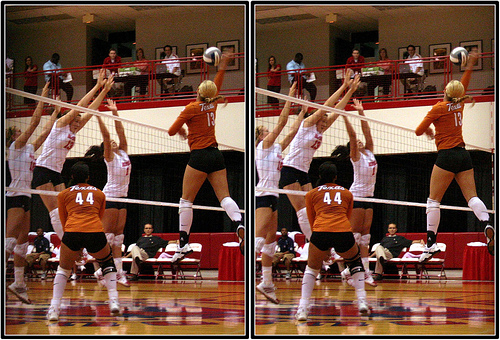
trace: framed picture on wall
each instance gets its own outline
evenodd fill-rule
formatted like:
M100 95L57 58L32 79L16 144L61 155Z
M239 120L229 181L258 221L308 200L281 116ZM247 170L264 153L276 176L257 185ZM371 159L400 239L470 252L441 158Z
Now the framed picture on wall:
M163 59L162 56L163 51L164 53L164 47L158 47L156 48L155 49L155 60L158 60ZM177 46L172 46L172 53L176 55L177 55Z
M187 65L187 73L197 73L201 72L202 68L202 57L204 52L208 47L208 43L202 43L200 44L186 45L186 56L191 58Z
M468 41L460 42L460 46L465 48L468 52L475 52L479 54L482 53L482 40L476 40L472 41ZM473 67L473 70L482 70L482 59L480 58L479 57ZM465 71L465 67L461 67L461 71Z
M443 73L445 70L445 57L449 55L451 50L451 43L446 43L442 44L429 45L429 56L436 59L430 62L430 66L429 73Z
M398 59L400 60L407 59L404 57L407 57L407 47L402 47L398 48ZM415 46L415 52L420 55L420 46Z
M239 40L232 40L228 41L220 41L216 43L216 47L220 49L222 53L239 53ZM226 68L226 70L239 70L239 58L235 58L230 62L229 62Z

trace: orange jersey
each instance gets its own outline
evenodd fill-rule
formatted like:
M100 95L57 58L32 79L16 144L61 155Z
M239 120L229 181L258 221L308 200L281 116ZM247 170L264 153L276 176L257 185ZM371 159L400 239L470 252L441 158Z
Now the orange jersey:
M416 129L416 134L419 135L423 134L432 123L435 127L435 142L438 150L445 149L450 149L459 146L465 146L462 134L463 111L465 104L464 102L458 103L454 103L447 101L436 103L428 113L424 119ZM471 70L466 70L461 80L461 81L467 91L472 71Z
M102 232L103 229L101 220L104 214L105 208L105 194L100 190L93 186L83 183L67 188L58 194L57 198L60 218L64 232Z
M348 232L352 231L349 219L353 209L353 196L351 192L343 187L332 183L328 183L317 187L307 193L305 197L306 203L306 208L312 231L321 232Z
M175 121L168 131L169 135L175 135L184 124L187 124L188 128L188 143L190 150L201 149L211 146L217 147L217 143L215 135L215 121L216 117L217 103L215 102L209 104L200 101L196 101L188 104ZM218 89L217 94L219 93L221 87L225 71L220 69L215 77L214 82Z

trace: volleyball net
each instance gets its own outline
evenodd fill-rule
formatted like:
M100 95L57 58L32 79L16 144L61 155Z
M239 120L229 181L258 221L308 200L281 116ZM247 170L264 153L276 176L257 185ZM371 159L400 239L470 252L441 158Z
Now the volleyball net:
M340 144L346 146L349 138L343 116L347 118L355 130L357 139L365 143L365 139L360 122L365 120L369 126L374 146L374 153L378 167L374 196L370 198L355 198L356 201L377 203L385 207L381 217L385 223L395 219L403 223L424 223L426 203L429 192L430 175L437 155L435 141L425 135L417 136L415 130L432 106L373 109L367 109L370 105L364 105L365 116L359 115L352 105L352 99L344 110L339 110L316 103L256 87L257 106L265 107L269 96L281 101L279 109L256 112L255 127L263 126L272 131L277 124L282 105L285 101L291 102L291 110L287 124L275 142L280 142L288 133L302 106L308 106L310 111L321 109L341 115L323 134L320 147L315 151L309 174L313 188L318 177L318 169L320 164L326 161L332 161L337 165L338 171L337 184L349 188L353 181L353 167L349 159L339 160L331 155ZM463 124L464 140L473 160L478 195L490 209L488 213L494 213L494 130L495 110L493 102L476 102L474 106L466 104L463 120L457 123ZM441 208L447 210L472 212L463 198L458 185L452 184L442 202ZM306 192L271 188L255 188L256 192L272 192L281 194L305 196ZM289 153L290 145L283 153L283 159ZM470 223L474 223L474 215L470 214Z
M130 203L129 210L132 205L143 207L148 212L138 212L139 217L129 213L127 219L138 220L141 225L146 221L164 225L168 224L170 229L177 230L177 209L162 209L166 208L178 208L181 195L184 171L189 159L189 148L187 140L178 135L169 136L167 131L184 107L163 107L152 109L120 110L120 104L116 104L119 116L115 116L109 111L99 111L13 89L7 88L7 93L44 102L44 113L39 124L28 141L31 144L41 133L49 118L53 105L61 106L63 112L74 108L83 115L87 113L100 117L110 134L110 138L119 144L119 139L115 124L118 121L122 123L127 143L127 152L132 164L128 198L119 198L107 197L107 201ZM219 148L225 156L230 192L240 208L240 212L244 213L244 148L245 142L244 103L229 103L226 108L220 104L217 111L216 126L217 136L222 135L222 140L230 140L232 144L219 141ZM76 135L76 139L64 162L62 174L67 186L70 178L69 171L73 164L82 160L89 164L91 174L89 183L102 189L107 179L107 171L103 158L95 154L96 147L101 145L103 138L97 118L93 116L88 122ZM193 226L196 232L195 224L222 221L224 225L230 224L226 216L219 218L205 217L203 222L197 221L197 213L201 215L225 211L220 206L211 187L203 186L193 207L196 211ZM14 126L23 132L28 128L32 115L5 119L5 129ZM56 196L58 192L29 189L18 189L8 186L5 190L41 195ZM232 125L231 134L224 133L228 125ZM44 145L35 152L35 157L39 157ZM101 105L108 105L105 98Z

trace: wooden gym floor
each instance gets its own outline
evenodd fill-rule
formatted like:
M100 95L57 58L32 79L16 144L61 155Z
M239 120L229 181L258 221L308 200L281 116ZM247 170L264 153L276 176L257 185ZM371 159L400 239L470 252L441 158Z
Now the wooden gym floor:
M190 280L182 281L167 280L163 281L141 281L132 283L129 289L118 284L119 298L124 315L117 317L110 317L106 289L98 285L95 280L86 279L68 282L63 298L59 322L49 323L45 318L52 296L52 280L42 281L28 281L28 292L33 304L29 305L22 303L9 291L4 309L5 317L5 335L97 335L219 335L223 334L234 335L243 335L245 331L245 291L243 282L220 282L207 280L197 281Z
M355 302L355 293L352 287L347 286L338 280L318 281L313 292L312 307L308 322L296 322L295 315L301 293L301 280L294 279L289 280L277 279L275 283L280 304L276 305L269 302L258 292L256 293L255 335L282 335L289 334L312 335L338 334L347 335L495 335L495 320L497 316L495 308L495 282L468 282L460 280L427 280L423 281L413 280L384 280L376 287L366 286L368 303L372 306L371 317L360 317Z

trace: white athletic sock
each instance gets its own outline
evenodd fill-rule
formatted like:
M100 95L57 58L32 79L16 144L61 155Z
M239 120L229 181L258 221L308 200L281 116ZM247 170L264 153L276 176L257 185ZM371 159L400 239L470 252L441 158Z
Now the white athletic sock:
M108 291L108 295L110 299L117 299L118 297L118 293L116 288L117 286L116 275L118 274L115 272L109 272L104 275L104 276L106 284L106 287Z
M366 298L365 284L364 279L364 272L358 272L352 275L353 282L353 286L355 289L356 295L358 299L361 298Z
M58 306L60 305L60 301L63 295L68 279L71 274L71 270L67 270L63 269L59 266L56 272L56 275L54 279L53 286L53 298L51 304L52 305Z
M190 202L181 198L180 200L179 217L179 231L183 231L187 233L189 235L192 224L193 217L192 202Z
M436 234L439 226L440 220L440 210L439 208L437 209L433 209L427 212L427 231L433 231L435 235Z
M60 220L58 208L56 208L49 213L52 226L55 232L58 236L61 241L64 233L62 224Z
M310 240L312 233L309 221L307 214L306 208L305 207L296 212L297 216L299 225L302 232L305 236L307 240Z
M242 219L241 213L239 212L239 208L235 201L231 198L232 197L226 196L220 203L221 207L225 210L227 214L232 221L241 221Z
M369 258L367 257L362 257L361 259L365 272L368 272L369 270Z
M266 286L272 285L272 266L267 267L263 266L262 265L262 269L263 281Z
M302 283L301 295L300 304L302 306L306 306L309 304L309 300L312 294L315 284L317 275L319 274L319 270L315 270L311 268L307 265L306 268L304 272Z
M14 267L14 274L15 282L17 286L25 286L24 277L24 268L23 266L19 267L15 266L17 267Z
M476 196L477 197L473 197L469 200L468 205L473 211L477 218L481 221L488 221L489 219L489 214L487 213L487 209L482 200L480 199Z

